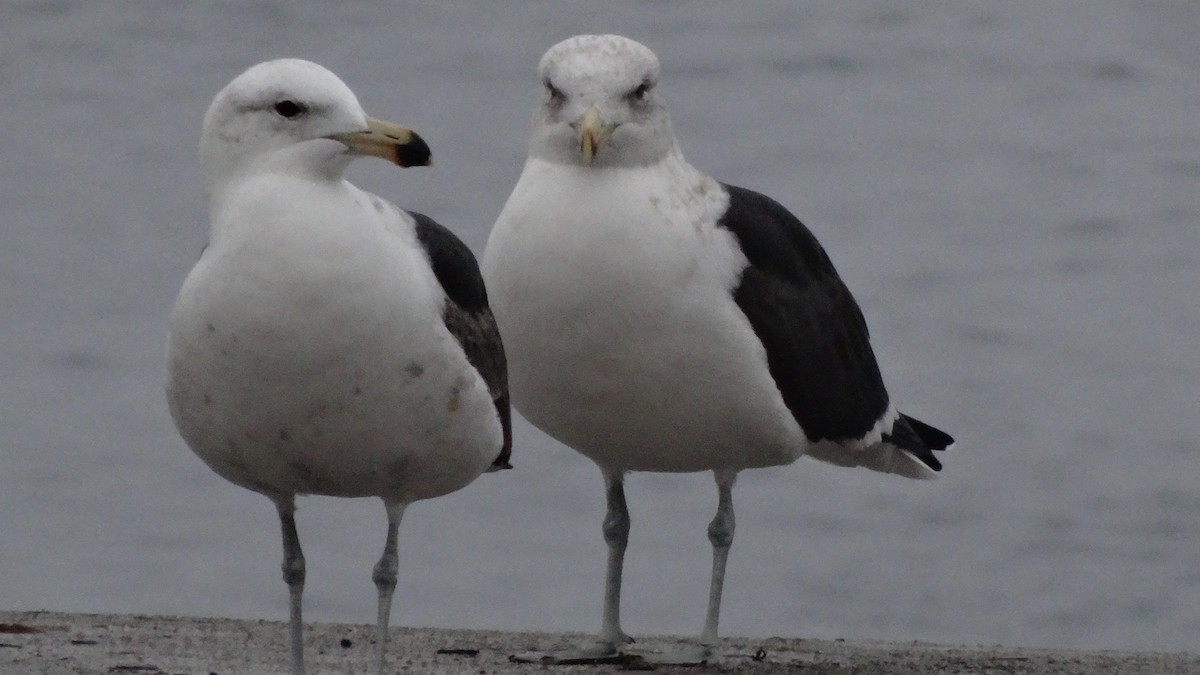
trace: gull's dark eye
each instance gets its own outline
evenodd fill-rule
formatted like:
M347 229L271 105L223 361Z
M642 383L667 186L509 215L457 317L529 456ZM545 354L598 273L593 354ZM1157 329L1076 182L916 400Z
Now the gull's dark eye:
M648 94L653 85L649 80L644 80L640 85L630 92L629 96L633 99L639 101L645 101Z
M301 115L307 112L307 107L291 100L284 100L275 104L274 108L275 112L285 118L291 119Z
M556 101L563 101L567 98L564 93L556 87L553 84L549 79L545 79L544 85L551 98Z

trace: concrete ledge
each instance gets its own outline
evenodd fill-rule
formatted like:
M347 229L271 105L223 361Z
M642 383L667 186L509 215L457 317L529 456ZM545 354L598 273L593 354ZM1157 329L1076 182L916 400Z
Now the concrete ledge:
M275 674L287 671L286 628L282 622L201 618L0 611L0 673L83 674ZM1125 673L1200 674L1200 654L1054 650L975 646L950 647L923 643L852 642L777 638L757 639L729 638L723 640L714 663L700 667L657 666L657 672L817 673L825 675L880 673ZM417 673L614 672L631 668L631 664L556 666L511 663L508 656L521 652L579 647L589 643L586 635L401 628L392 631L390 662L395 671ZM310 673L368 672L372 666L373 626L341 624L309 624L306 628L306 654ZM667 649L679 642L675 637L642 638L636 646L647 651Z

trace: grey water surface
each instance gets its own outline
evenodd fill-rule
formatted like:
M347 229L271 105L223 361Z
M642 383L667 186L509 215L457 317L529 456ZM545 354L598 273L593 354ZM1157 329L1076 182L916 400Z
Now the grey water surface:
M581 32L620 32L650 45L664 62L663 88L686 156L718 179L773 194L816 232L863 306L890 390L901 409L956 434L943 479L927 484L802 460L790 467L742 473L735 495L739 528L730 561L722 628L726 635L869 638L1096 648L1195 649L1200 635L1200 44L1200 5L1190 0L757 2L495 3L92 2L64 0L0 4L0 608L285 618L277 522L269 500L224 482L190 453L173 429L162 396L164 328L173 297L208 236L195 150L200 122L212 94L247 66L277 56L309 57L344 77L370 114L413 126L434 148L433 168L404 170L365 160L351 168L352 181L453 228L478 254L522 166L540 54L556 41ZM604 558L601 476L589 462L520 421L512 471L483 477L460 493L411 507L401 530L401 573L394 620L401 625L591 631L598 627ZM630 633L695 633L702 623L710 559L705 530L716 504L709 475L634 475L627 489L634 523L625 575L624 624ZM297 518L308 558L307 619L373 622L371 568L384 542L384 513L376 501L304 498Z

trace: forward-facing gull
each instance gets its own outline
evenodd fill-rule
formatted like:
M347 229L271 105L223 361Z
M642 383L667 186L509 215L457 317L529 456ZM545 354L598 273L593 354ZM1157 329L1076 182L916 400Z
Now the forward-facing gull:
M290 590L291 672L304 672L301 603L306 568L293 517L296 494L382 498L388 523L383 554L372 574L378 593L376 671L384 671L390 604L397 580L397 527L407 504L461 489L486 470L507 467L511 438L504 354L474 256L458 238L426 216L404 211L342 179L343 170L356 156L376 155L403 167L429 164L429 146L409 129L367 117L352 91L334 74L312 62L286 58L254 65L219 92L205 115L200 148L211 219L210 242L184 283L170 320L167 396L174 421L190 448L221 477L273 499L282 525L283 576Z
M788 464L802 456L916 478L932 478L942 467L934 453L952 446L951 436L895 410L882 381L861 311L813 234L779 203L753 191L720 183L687 164L678 146L659 86L659 60L647 47L621 36L583 35L555 44L539 62L543 93L536 110L527 163L490 237L481 265L508 353L513 404L535 425L593 460L603 472L608 500L602 532L609 548L599 653L611 653L630 640L620 626L619 609L623 559L630 525L622 483L629 471L678 472L713 471L718 489L718 510L708 529L713 555L709 602L700 644L715 642L727 556L735 533L731 492L737 473L744 469Z

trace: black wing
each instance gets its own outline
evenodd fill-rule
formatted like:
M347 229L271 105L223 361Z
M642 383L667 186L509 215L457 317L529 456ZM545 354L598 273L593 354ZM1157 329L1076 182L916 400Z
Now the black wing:
M503 447L492 465L492 470L511 468L511 413L508 389L506 358L497 325L489 307L485 286L475 257L466 245L447 229L423 214L409 212L416 222L416 234L428 256L435 276L447 295L443 318L448 329L460 343L471 365L479 372L489 389L503 427Z
M869 341L868 329L859 307L814 235L782 205L758 192L724 184L730 199L729 208L718 224L733 232L749 262L733 295L766 350L769 370L786 404L810 441L827 440L838 442L863 438L878 422L888 408L889 399Z

